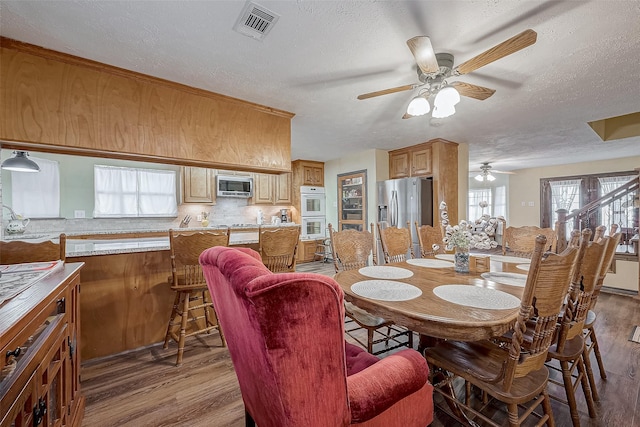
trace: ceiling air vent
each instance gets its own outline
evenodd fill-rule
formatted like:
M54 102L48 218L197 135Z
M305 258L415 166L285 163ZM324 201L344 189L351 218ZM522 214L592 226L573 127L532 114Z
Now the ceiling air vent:
M258 40L263 40L275 24L279 18L279 16L266 8L252 2L247 2L242 12L233 28L235 31Z

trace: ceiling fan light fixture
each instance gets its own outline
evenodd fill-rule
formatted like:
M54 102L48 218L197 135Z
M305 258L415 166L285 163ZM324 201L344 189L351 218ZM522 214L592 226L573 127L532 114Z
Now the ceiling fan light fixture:
M484 181L484 176L483 174L479 174L474 177L475 180L480 182Z
M453 107L460 102L460 95L458 91L454 87L450 86L445 86L438 92L435 98L434 103L435 107L445 107L449 106Z
M486 180L491 182L497 179L491 174L489 172L486 177Z
M414 116L419 116L427 114L430 110L430 105L427 99L422 95L418 95L411 100L407 108L407 114Z
M432 113L432 117L435 118L445 118L455 114L455 107L452 105L435 105Z
M32 160L27 159L28 153L24 151L14 151L15 156L7 159L2 163L1 167L2 169L17 172L39 172L40 168L38 164Z

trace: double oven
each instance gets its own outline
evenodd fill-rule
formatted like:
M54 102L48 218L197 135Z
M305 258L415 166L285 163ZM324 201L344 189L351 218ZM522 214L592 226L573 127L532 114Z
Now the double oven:
M302 237L306 239L317 239L326 237L326 211L325 188L312 186L300 186L301 196L301 221L302 225L301 230Z

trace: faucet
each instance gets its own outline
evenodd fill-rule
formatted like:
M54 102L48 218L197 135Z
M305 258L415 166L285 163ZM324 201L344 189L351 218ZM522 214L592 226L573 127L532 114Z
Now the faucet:
M11 219L14 220L18 219L17 216L13 210L8 206L3 204L2 206L8 210L10 210L9 211L11 215Z

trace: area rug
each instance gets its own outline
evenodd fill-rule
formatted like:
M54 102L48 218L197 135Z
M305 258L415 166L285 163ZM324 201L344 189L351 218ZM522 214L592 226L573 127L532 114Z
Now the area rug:
M635 326L631 335L629 339L629 341L635 342L636 343L640 343L640 326Z

